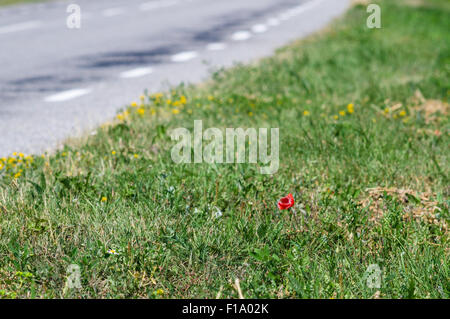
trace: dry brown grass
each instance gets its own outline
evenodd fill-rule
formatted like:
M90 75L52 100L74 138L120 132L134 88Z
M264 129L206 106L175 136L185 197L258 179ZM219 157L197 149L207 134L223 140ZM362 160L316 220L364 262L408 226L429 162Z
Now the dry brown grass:
M403 207L403 221L409 221L414 220L440 226L447 232L448 226L444 219L439 218L439 214L441 210L438 206L438 202L432 199L436 198L436 195L430 192L425 192L421 193L410 189L402 189L393 187L389 188L381 187L377 187L366 189L367 196L359 202L364 207L368 207L370 214L370 221L377 222L382 218L387 210L387 205L386 200L388 196L396 199Z

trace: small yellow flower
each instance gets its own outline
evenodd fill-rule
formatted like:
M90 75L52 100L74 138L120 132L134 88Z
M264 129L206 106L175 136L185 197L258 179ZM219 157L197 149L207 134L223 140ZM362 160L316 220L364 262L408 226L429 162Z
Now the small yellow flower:
M11 155L16 156L17 156L17 154L19 153L15 152Z
M118 114L117 116L117 120L118 119L122 121L124 120L124 118L123 114Z
M156 292L156 294L161 296L162 295L164 294L164 290L162 289L158 289Z
M389 108L385 108L384 111L385 114L387 114L391 111L390 110Z
M107 197L102 197L101 200L101 202L106 202L107 201Z
M346 112L342 110L339 112L340 117L341 116L345 116L346 114Z
M68 153L64 152L61 154L63 157L67 156L67 154Z
M248 116L253 116L253 112L248 112Z
M132 155L135 157L133 158L137 158L136 159L140 156L137 154Z
M140 99L142 102L145 100L145 96L143 95L142 96L141 94Z
M310 114L310 112L306 110L303 112L304 117L305 116L309 116Z
M353 114L354 112L354 105L352 104L348 104L347 106L347 110L349 114Z
M406 116L406 112L407 111L403 110L399 113L399 116L404 117Z
M215 100L214 99L214 96L210 95L209 97L208 95L208 100L211 101Z
M339 116L338 115L334 115L333 118L336 120L338 120Z
M187 100L185 96L183 94L180 99L181 104L186 104L187 102Z
M21 171L17 172L14 176L15 179L19 178L21 176L21 172L19 172Z
M174 113L175 115L180 113L179 109L175 108L172 110L173 115Z
M23 153L19 153L19 157L22 158L24 157L24 154Z
M132 102L131 105L132 107L136 107L139 105L135 102Z
M138 114L142 116L145 114L145 109L143 108L139 108L137 111Z
M116 155L116 151L113 150L111 153L112 155Z

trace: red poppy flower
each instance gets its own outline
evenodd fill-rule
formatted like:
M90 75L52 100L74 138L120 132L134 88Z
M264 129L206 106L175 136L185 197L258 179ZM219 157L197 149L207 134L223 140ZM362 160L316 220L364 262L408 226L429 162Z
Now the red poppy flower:
M294 200L293 195L289 193L288 196L281 198L278 203L278 208L281 210L283 210L291 208L293 205L294 207Z

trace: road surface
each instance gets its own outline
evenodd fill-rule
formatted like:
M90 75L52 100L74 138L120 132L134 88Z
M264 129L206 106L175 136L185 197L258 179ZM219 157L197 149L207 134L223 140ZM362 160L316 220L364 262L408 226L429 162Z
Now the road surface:
M231 66L236 62L246 62L272 54L275 49L321 28L346 10L350 0L91 0L71 0L0 8L0 156L7 156L14 152L36 154L57 148L66 138L89 132L101 123L113 118L118 110L139 97L145 89L155 93L182 82L195 83L206 79L214 68ZM71 29L67 27L67 6L73 2L81 7L81 29Z

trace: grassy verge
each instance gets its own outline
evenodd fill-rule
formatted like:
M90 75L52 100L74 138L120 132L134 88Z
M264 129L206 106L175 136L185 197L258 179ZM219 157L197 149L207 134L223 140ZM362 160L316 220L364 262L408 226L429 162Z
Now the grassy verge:
M16 4L25 3L34 3L48 1L50 0L0 0L0 6L4 6Z
M382 1L383 29L371 31L364 26L367 16L364 6L356 6L327 31L282 49L274 56L251 66L239 66L227 71L216 72L210 82L201 87L179 86L171 92L142 96L142 101L125 108L114 123L105 124L93 135L69 144L55 154L41 157L28 157L18 154L3 160L0 199L0 297L113 297L188 298L238 297L233 282L239 277L244 297L297 298L387 298L448 298L450 294L448 256L449 189L448 185L449 125L448 117L449 71L448 12L435 1L432 6L411 6ZM280 127L280 169L275 175L261 175L254 164L174 164L170 155L172 144L166 132L177 127L192 128L194 119L203 119L203 127ZM368 288L365 273L370 264L377 264L382 272L381 288ZM72 264L79 265L82 289L67 289L68 266ZM291 192L297 205L289 211L277 211L277 200Z

